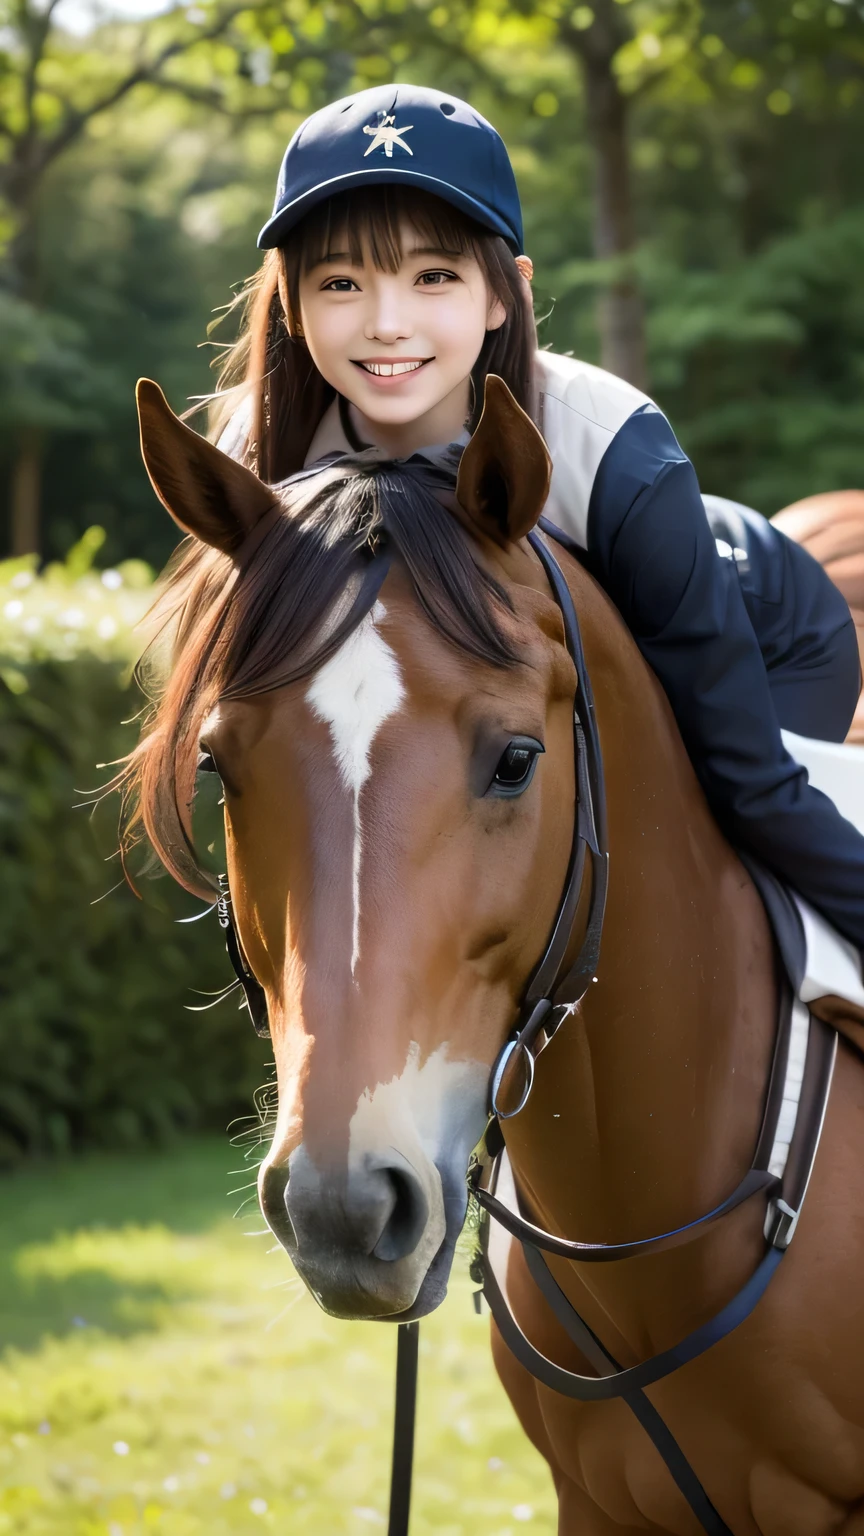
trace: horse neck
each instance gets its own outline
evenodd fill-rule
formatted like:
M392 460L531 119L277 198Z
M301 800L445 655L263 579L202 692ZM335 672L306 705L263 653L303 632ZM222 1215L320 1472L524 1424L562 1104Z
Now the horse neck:
M729 1193L749 1166L758 1131L775 1021L775 979L771 938L756 890L712 817L681 740L668 701L612 605L584 572L568 561L567 574L579 614L601 739L606 781L610 862L609 894L597 981L539 1059L535 1095L507 1135L514 1169L539 1212L564 1234L603 1241L623 1240L669 1229L702 1214Z

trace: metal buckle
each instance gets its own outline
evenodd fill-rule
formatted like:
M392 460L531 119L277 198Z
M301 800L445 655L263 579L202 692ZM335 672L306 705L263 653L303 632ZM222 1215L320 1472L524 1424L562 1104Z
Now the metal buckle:
M490 1097L492 1112L500 1121L515 1117L524 1107L530 1095L534 1080L534 1059L532 1053L523 1047L520 1033L506 1044L498 1059L493 1076L490 1092ZM522 1050L527 1062L525 1087L517 1106L509 1111L502 1110L498 1104L498 1094L506 1067L517 1048Z
M527 1020L504 1046L494 1067L490 1089L491 1113L501 1121L515 1117L524 1108L533 1087L535 1070L535 1059L531 1048L543 1028L546 1020L553 1011L553 1005L548 997L543 997L534 1002ZM526 1082L518 1105L510 1111L501 1110L498 1105L498 1094L506 1067L517 1048L521 1048L526 1060Z
M783 1252L788 1247L794 1235L800 1211L794 1210L781 1197L770 1202L770 1211L765 1234L768 1245Z

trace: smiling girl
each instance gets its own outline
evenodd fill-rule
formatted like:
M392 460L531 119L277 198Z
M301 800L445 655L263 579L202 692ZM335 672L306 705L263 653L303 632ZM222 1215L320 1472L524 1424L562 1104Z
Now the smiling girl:
M464 445L480 418L486 375L497 374L543 433L553 464L546 514L613 599L663 687L714 813L733 843L761 859L813 903L860 952L864 949L864 841L783 747L780 730L842 742L856 709L860 680L856 634L846 602L811 557L750 510L700 493L695 472L656 405L628 383L579 360L538 350L518 193L506 149L496 130L466 103L428 89L390 84L360 93L315 113L298 129L285 154L272 216L258 239L268 256L245 292L246 325L221 374L214 424L221 446L275 484L327 455L375 446L394 459Z

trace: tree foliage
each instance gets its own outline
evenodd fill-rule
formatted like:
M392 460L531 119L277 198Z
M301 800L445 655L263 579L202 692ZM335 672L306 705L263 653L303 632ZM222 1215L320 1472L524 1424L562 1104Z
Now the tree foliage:
M472 98L506 133L521 184L544 344L608 362L614 337L623 335L622 371L643 372L710 489L752 501L768 513L800 493L864 481L860 410L862 328L859 293L864 122L864 6L857 0L603 0L573 6L560 0L322 0L253 0L246 5L179 7L148 24L104 23L83 37L66 34L39 0L13 0L0 78L0 181L10 236L0 319L13 340L0 356L0 472L10 473L24 427L38 427L44 472L45 550L56 556L94 520L108 528L108 559L135 552L159 563L172 539L138 465L130 391L139 372L159 376L176 407L210 387L206 323L256 263L255 234L267 213L283 144L304 114L341 93L388 78L417 79ZM37 169L16 192L24 162Z
M88 793L109 777L96 763L119 758L134 742L142 700L129 675L136 640L131 627L150 602L152 573L134 561L98 577L89 568L101 545L101 530L92 529L63 562L37 578L26 560L0 565L0 858L4 870L0 906L0 1168L30 1153L64 1153L84 1146L152 1143L198 1126L222 1130L234 1114L248 1113L251 1096L266 1074L267 1053L234 999L202 1013L188 1008L210 1001L191 990L214 991L233 979L214 917L180 927L175 920L197 909L165 879L138 879L139 897L124 883L116 854L116 803L94 804ZM203 805L199 833L207 839L214 819L216 807Z

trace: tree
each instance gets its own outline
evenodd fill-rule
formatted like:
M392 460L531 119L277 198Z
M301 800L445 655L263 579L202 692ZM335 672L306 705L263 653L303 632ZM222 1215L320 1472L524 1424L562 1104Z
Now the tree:
M41 474L46 430L58 426L58 410L67 427L84 418L68 397L70 329L60 321L41 315L40 268L37 228L40 197L45 177L96 121L144 88L178 91L217 109L227 98L195 69L207 47L225 38L249 6L239 0L215 0L195 9L178 7L156 23L133 27L114 25L102 30L98 48L66 34L54 24L58 0L10 0L0 57L0 213L8 231L2 271L6 308L18 344L26 335L41 386L20 398L14 418L18 429L18 452L11 473L10 501L11 547L15 555L40 549ZM244 59L242 34L232 57L240 74ZM192 62L192 75L176 73L180 61ZM17 367L14 354L7 367Z
M62 421L66 432L92 419L92 397L85 411L70 409L68 356L69 330L62 317L38 319L45 306L39 223L45 186L58 164L106 118L117 121L129 104L178 97L198 110L203 121L226 117L235 132L254 120L282 120L286 109L310 110L326 100L389 75L407 55L431 47L440 58L453 51L420 9L405 13L385 0L374 0L367 10L356 0L331 0L326 9L307 0L204 0L202 5L178 6L164 16L142 25L103 24L82 41L55 26L56 0L11 0L4 51L0 48L0 212L10 230L1 279L11 304L24 306L15 322L16 334L66 335L66 349L43 345L39 357L40 391L26 396L33 408L27 417L23 400L15 416L18 449L11 473L11 521L13 554L40 548L41 479L48 433ZM81 354L82 372L94 383L102 364Z
M593 6L581 6L561 17L558 24L560 41L580 62L584 84L584 119L593 154L594 209L594 256L615 273L598 295L598 323L602 366L638 387L647 388L644 300L631 263L636 244L629 142L630 98L624 93L614 64L621 50L633 35L623 7L614 0L594 0Z

